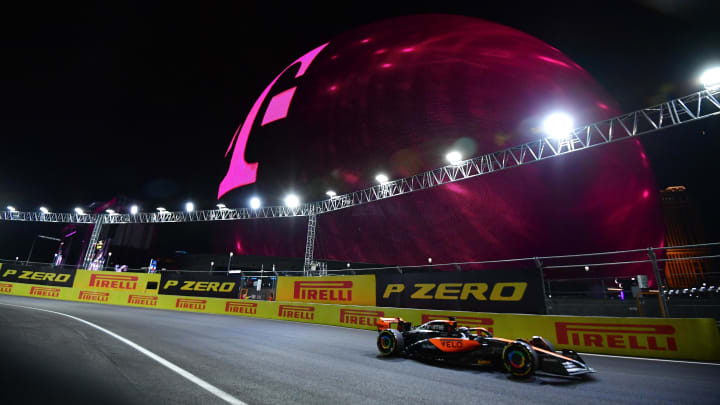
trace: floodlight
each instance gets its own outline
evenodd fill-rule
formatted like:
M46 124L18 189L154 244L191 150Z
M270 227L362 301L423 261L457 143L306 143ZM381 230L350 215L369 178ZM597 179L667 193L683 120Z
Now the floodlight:
M544 131L549 137L560 140L569 137L573 128L573 120L571 116L565 113L553 113L546 118L542 126Z
M84 215L84 211L80 208L78 207L77 206L74 210L76 214L80 215Z
M111 215L114 215L116 212L115 211L111 209L107 209L106 212L107 213Z
M16 209L12 206L7 206L7 210L11 212L16 212Z
M49 212L49 211L46 207L42 206L38 210L44 214L48 214Z
M584 270L587 271L589 271L590 267L589 269L589 266L584 266Z
M187 212L193 212L194 210L194 204L192 202L188 202L185 204L185 208Z
M325 194L331 198L335 197L338 194L332 190L328 190Z
M164 207L158 207L157 210L158 211L161 213L163 213L167 211Z
M257 197L252 197L250 200L250 205L252 209L257 209L261 207L261 200Z
M716 67L707 70L701 75L700 80L706 89L714 89L720 86L720 67Z
M446 158L450 164L456 165L459 164L462 160L462 155L457 151L451 151L446 156Z
M382 184L387 183L389 179L386 175L381 173L382 174L378 174L375 179L380 183Z
M217 208L221 210L227 209L226 205L221 203L220 203L215 206L219 207Z
M138 212L138 206L136 205L132 205L134 206L131 206L130 212L132 215L136 215Z
M287 196L286 197L284 201L286 206L290 208L295 208L300 205L299 204L299 199L296 195L292 194L291 194Z

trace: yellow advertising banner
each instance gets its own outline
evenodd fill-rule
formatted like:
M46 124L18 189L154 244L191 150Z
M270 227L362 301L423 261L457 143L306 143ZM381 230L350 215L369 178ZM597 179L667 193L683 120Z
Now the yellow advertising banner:
M75 277L74 288L96 291L116 291L135 292L141 294L157 294L161 278L159 274L114 272L81 270L77 270Z
M277 300L295 302L374 306L376 297L375 289L376 285L374 275L362 275L358 276L303 277L277 277Z
M449 316L455 316L460 326L473 327L483 327L500 337L511 339L521 338L527 339L537 335L547 338L559 349L572 349L580 352L675 359L710 360L715 361L720 360L720 334L714 319L623 318L534 315L487 313L385 308L362 308L369 311L376 310L388 317L400 317L416 325L435 319L445 319ZM342 326L350 326L346 320ZM373 328L357 325L366 329Z
M64 287L40 285L34 285L22 283L12 283L0 282L0 294L4 294L22 296L42 298L64 300L73 300L74 289L69 287Z
M234 299L161 295L136 291L75 288L17 283L0 282L0 293L33 297L116 305L275 319L375 330L375 323L379 317L400 317L414 325L454 316L461 326L486 328L497 336L511 339L522 338L527 339L537 335L547 338L559 349L569 348L580 352L643 357L708 361L720 361L720 334L714 319L621 318L531 315L486 313L325 304L299 302L257 301ZM346 277L337 277L342 281Z

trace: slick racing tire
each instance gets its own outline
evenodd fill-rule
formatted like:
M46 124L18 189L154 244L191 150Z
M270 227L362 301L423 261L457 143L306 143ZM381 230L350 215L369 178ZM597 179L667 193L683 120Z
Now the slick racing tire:
M384 356L390 356L395 355L401 352L404 348L404 339L401 333L394 329L387 329L382 331L379 335L377 339L377 347L380 353Z
M503 349L502 359L506 370L510 373L512 377L519 378L528 378L532 376L537 368L539 360L537 354L529 344L521 341L516 341L509 344Z

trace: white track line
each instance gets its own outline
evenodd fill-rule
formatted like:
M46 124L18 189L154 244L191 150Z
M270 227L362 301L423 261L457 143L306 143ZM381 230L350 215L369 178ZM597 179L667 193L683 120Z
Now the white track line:
M693 361L688 361L668 359L647 358L616 355L597 354L589 353L580 353L584 356L592 356L612 358L620 358L636 360L642 360L664 362L681 363L690 364L705 365L720 366L720 363L716 363Z
M95 324L77 317L55 311L38 308L12 304L0 303L3 305L41 311L63 316L76 320L99 330L126 344L171 370L197 385L221 399L230 404L237 405L247 405L246 403L236 398L224 391L214 386L200 378L169 361L131 341L106 329Z

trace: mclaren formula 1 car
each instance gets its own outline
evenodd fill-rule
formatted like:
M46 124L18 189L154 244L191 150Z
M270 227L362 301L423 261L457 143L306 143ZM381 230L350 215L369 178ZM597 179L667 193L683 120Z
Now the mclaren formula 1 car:
M477 365L503 367L514 377L521 378L530 377L537 371L564 376L579 376L594 372L577 353L571 350L556 351L551 343L542 337L536 336L528 340L520 339L512 340L495 337L486 328L473 328L459 327L456 320L451 317L447 320L434 320L415 327L399 318L380 318L377 322L378 329L377 348L383 356L399 355L423 361L440 362L456 365Z

